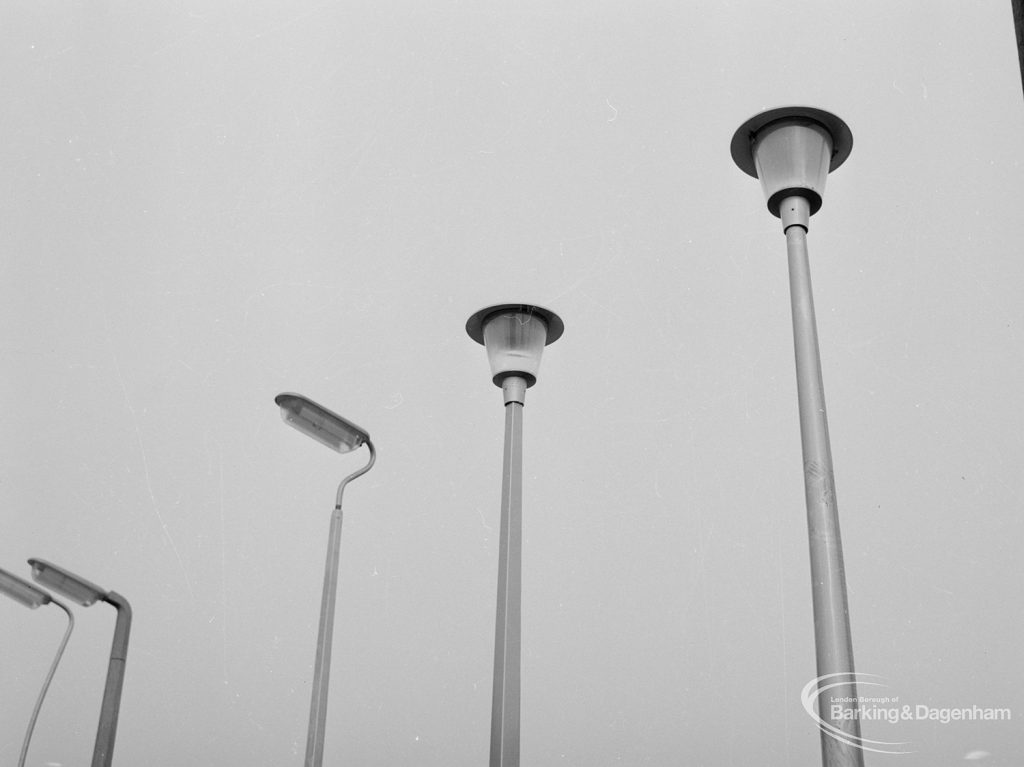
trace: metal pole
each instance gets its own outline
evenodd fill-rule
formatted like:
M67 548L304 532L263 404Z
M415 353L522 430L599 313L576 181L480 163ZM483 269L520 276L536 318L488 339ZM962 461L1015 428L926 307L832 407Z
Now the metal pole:
M305 762L306 767L318 767L322 765L334 619L336 600L340 544L343 516L340 503L334 510L331 516L327 556L318 631Z
M344 489L348 482L365 473L374 465L376 455L374 445L367 439L366 444L371 456L367 465L342 480L336 494L336 505L331 517L315 660L305 762L305 767L322 767L327 705L338 575L341 534L343 521L342 500Z
M819 697L819 716L827 724L841 731L842 740L823 730L821 734L822 767L863 767L863 752L848 741L860 742L859 719L833 718L831 699L843 698L842 709L857 709L856 698L852 645L839 522L806 239L806 229L801 224L791 224L786 229L799 408L810 553L815 639L818 676L841 673L845 676L828 679L827 684L842 682ZM807 206L803 197L786 199L781 204L782 209Z
M100 717L92 762L92 767L109 767L111 763L118 721L120 704L125 674L126 659L132 618L132 612L129 602L122 596L112 591L103 596L103 601L115 607L117 614Z
M526 386L522 378L506 379L505 426L496 624L490 751L490 767L520 767L520 682L522 517L522 401Z
M68 619L68 625L46 677L31 715L17 765L17 767L24 767L31 739L40 710L55 672L60 661L74 627L74 617L70 610L61 602L51 597L48 602L64 611Z

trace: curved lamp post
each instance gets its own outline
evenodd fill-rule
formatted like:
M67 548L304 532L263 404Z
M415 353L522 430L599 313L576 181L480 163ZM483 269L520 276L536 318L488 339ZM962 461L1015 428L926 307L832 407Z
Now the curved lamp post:
M44 560L33 558L28 560L34 579L78 604L87 607L100 600L116 608L116 621L92 762L92 767L110 767L117 727L132 616L130 604L124 597L112 591L107 591L60 567Z
M318 767L322 766L334 619L342 522L342 497L346 484L370 470L375 461L376 453L368 433L351 422L303 396L291 393L282 393L275 398L284 421L293 427L339 453L352 452L365 443L369 451L369 461L364 467L344 478L337 489L335 507L331 517L328 548L320 614L305 762L306 767Z
M465 329L471 338L486 347L494 384L502 388L505 405L505 427L494 668L490 749L490 767L519 767L521 605L522 507L522 412L526 389L535 383L544 346L558 340L565 327L557 314L541 307L519 304L502 304L480 310L469 318Z
M844 565L806 239L810 216L821 207L827 174L843 163L852 149L852 135L846 124L833 114L810 107L785 107L757 114L736 131L731 144L732 158L743 171L760 179L770 212L781 219L787 242L806 505L809 535L817 671L819 679L822 763L827 767L863 764L859 718L833 718L831 699L845 699L839 708L856 710L856 690Z
M68 625L55 657L46 676L29 721L19 758L18 767L23 767L36 721L44 699L74 627L74 617L65 605L30 583L0 568L0 591L31 609L35 609L42 605L52 604L64 611L68 619Z

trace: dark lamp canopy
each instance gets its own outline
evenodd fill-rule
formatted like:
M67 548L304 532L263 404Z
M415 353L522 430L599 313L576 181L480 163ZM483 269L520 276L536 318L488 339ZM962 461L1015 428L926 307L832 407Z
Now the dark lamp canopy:
M330 410L301 395L290 393L283 393L274 398L280 408L282 419L291 426L339 453L346 453L354 450L370 440L368 432Z
M32 575L35 580L82 606L89 606L107 596L107 591L84 579L71 573L63 568L43 560L33 558L27 561L32 568Z

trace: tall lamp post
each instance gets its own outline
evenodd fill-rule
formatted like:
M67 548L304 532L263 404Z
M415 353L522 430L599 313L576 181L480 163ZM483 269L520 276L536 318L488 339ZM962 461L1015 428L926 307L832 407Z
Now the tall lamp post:
M490 748L490 767L518 767L520 760L520 668L521 620L522 493L522 413L526 390L535 383L544 346L558 340L565 327L557 314L541 307L519 304L503 304L485 308L472 315L465 326L471 339L486 347L494 384L502 388L505 405L505 424L494 667Z
M342 523L342 498L345 487L350 481L368 472L375 462L376 452L367 432L341 416L298 394L282 393L275 398L284 421L298 430L339 453L352 452L365 443L369 451L369 461L365 466L344 478L338 486L335 506L331 519L319 624L305 762L305 767L321 767L323 755L335 608Z
M65 605L45 592L20 578L0 568L0 591L15 600L31 609L47 604L52 604L64 611L68 619L68 625L55 657L46 676L29 721L18 762L18 767L24 766L31 738L37 718L49 686L74 627L74 617Z
M28 560L34 579L80 605L89 606L100 600L116 608L116 620L92 762L92 767L107 767L111 764L117 728L132 617L131 605L124 597L113 591L107 591L60 567L44 560L32 558Z
M819 695L827 689L824 699L818 696L823 766L863 765L859 718L833 717L832 699L843 699L841 709L856 709L856 688L844 567L806 239L810 216L821 207L827 174L843 163L852 149L852 135L846 124L833 114L810 107L784 107L760 113L744 123L734 134L731 145L732 158L743 171L760 180L770 212L781 219L787 243L804 478L809 538Z

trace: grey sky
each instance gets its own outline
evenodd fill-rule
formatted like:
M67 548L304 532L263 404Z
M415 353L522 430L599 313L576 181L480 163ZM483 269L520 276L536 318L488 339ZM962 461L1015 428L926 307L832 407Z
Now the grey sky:
M503 412L482 351L462 330L473 310L502 301L540 302L561 314L567 332L546 354L525 409L523 765L817 764L819 739L798 698L815 667L784 238L756 183L732 165L728 141L743 120L766 107L806 103L836 112L854 131L853 155L832 177L809 235L858 670L880 675L903 702L938 707L1011 707L1014 722L865 724L866 738L912 741L913 755L868 757L871 765L1020 764L1023 495L1021 164L1024 112L1009 2L855 2L529 3L14 2L0 25L0 258L3 421L0 462L0 567L28 576L27 557L47 558L127 597L136 609L115 764L302 764L324 549L336 482L364 457L339 457L281 424L273 396L298 390L369 429L379 450L378 466L348 489L326 759L336 764L480 766L487 756ZM76 612L78 624L38 725L28 764L67 767L89 764L114 614L101 605ZM0 601L0 763L14 763L31 705L61 634L61 614Z

